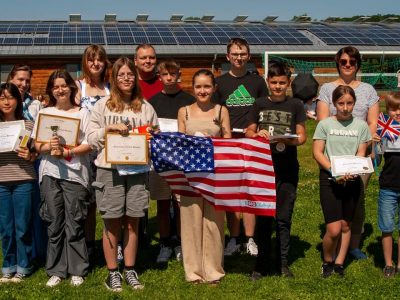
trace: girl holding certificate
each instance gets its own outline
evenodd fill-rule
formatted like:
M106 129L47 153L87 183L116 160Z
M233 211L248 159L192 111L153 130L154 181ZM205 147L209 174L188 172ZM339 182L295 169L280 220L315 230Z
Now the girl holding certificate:
M344 276L344 271L343 264L349 247L351 234L350 227L360 195L362 184L359 176L346 175L338 178L332 177L330 156L349 155L365 156L367 145L371 138L367 122L352 117L352 113L356 102L356 97L353 89L348 86L340 85L332 92L332 100L336 110L335 115L321 121L314 132L313 155L320 167L320 173L319 177L320 185L320 199L326 225L326 232L323 238L323 262L321 274L324 278L336 273L340 276Z
M96 102L110 94L108 80L108 71L109 63L106 52L103 46L99 45L90 45L85 50L82 57L82 74L81 79L76 81L78 88L78 92L76 97L77 103L91 112ZM88 215L85 224L85 231L86 241L89 257L93 256L95 252L96 211L96 205L94 191L91 191L90 204L88 208ZM94 164L96 153L92 152L90 156L90 167L92 172L91 177L91 181L94 181L96 176L96 168Z
M224 233L223 229L225 212L221 211L217 211L208 201L201 197L193 197L181 196L181 235L183 259L186 280L195 284L200 283L218 284L225 274L223 267L224 247ZM225 107L212 103L211 98L216 88L214 75L208 70L202 69L193 74L193 83L194 95L196 99L195 103L181 108L178 112L178 130L184 134L216 137L231 138L231 131L228 111Z
M86 217L89 192L89 153L91 149L86 140L86 134L89 122L89 112L84 108L79 107L75 102L75 98L78 88L69 73L64 70L57 70L51 74L47 83L46 91L50 98L48 107L40 111L35 127L35 136L40 128L41 114L49 115L54 118L56 122L70 118L81 120L77 129L77 146L68 148L62 145L58 135L53 135L49 142L40 143L36 141L35 145L38 152L42 154L42 158L39 169L39 178L42 200L40 213L42 218L48 223L48 234L49 238L46 262L46 271L50 278L46 285L52 287L57 285L71 274L71 285L76 286L83 284L83 277L87 275L89 266L88 257L83 228L84 222Z
M0 278L0 283L11 282L21 282L26 276L31 274L33 270L32 261L32 235L31 231L32 219L31 215L34 187L36 176L32 162L36 157L28 147L19 147L16 151L0 152L0 237L2 244L2 278ZM0 85L0 124L13 121L24 120L22 110L23 106L21 95L17 87L11 83L5 83ZM33 127L33 122L25 119L25 130L31 131Z
M106 135L111 133L123 135L128 135L134 127L158 125L157 116L152 106L144 100L140 90L137 72L133 61L125 57L121 57L113 65L111 77L111 95L102 99L97 102L92 110L88 136L88 142L98 153L95 163L97 167L96 181L92 183L96 191L96 200L98 209L104 221L103 242L103 248L106 262L109 273L105 283L107 288L113 291L118 292L122 290L122 275L118 272L117 251L118 241L123 225L124 258L125 280L128 285L134 289L139 289L143 288L134 269L138 243L138 230L139 218L145 216L145 211L148 207L148 194L145 188L145 184L149 168L149 164L141 164L123 165L111 163L106 160L107 151L105 143ZM110 150L112 146L107 144L111 156L118 156L119 152ZM141 148L136 151L145 150Z

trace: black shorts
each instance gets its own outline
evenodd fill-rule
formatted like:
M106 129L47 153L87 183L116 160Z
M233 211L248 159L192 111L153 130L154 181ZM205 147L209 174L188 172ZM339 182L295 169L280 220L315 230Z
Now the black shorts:
M319 174L320 186L320 200L326 224L341 220L345 220L351 222L353 218L357 202L358 202L361 192L362 185L361 180L359 177L352 181L347 181L345 185L334 182L328 179L332 176L325 170L321 169Z

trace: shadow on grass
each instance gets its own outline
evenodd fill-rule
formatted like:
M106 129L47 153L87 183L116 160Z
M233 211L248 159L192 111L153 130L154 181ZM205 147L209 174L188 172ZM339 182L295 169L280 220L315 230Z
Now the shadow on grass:
M253 257L247 254L242 253L229 257L225 257L225 261L224 268L226 273L247 274L251 274L254 270L256 263L256 257ZM301 240L297 235L290 237L290 247L288 261L289 266L295 262L299 259L304 258L307 250L311 248L311 244L309 242ZM277 268L279 261L277 256L278 254L276 238L273 236L271 247L272 251L270 259L265 267L265 268L269 270L268 272L272 274L277 274L278 272Z

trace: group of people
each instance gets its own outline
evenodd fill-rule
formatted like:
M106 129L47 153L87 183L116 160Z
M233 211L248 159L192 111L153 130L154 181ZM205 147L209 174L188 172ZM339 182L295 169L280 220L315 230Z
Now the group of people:
M93 45L86 48L82 60L82 77L76 81L65 70L56 70L49 77L45 90L50 100L46 109L29 95L31 71L28 66L15 66L6 82L0 86L0 122L22 120L35 138L40 114L80 119L77 147L67 147L56 134L47 142L34 141L27 147L19 147L16 152L0 152L0 230L3 258L1 283L21 281L33 272L33 258L44 256L49 288L56 286L69 276L73 286L81 285L89 270L89 258L94 252L95 243L96 209L104 222L102 245L108 273L105 284L111 291L121 291L123 279L133 289L143 288L135 269L139 237L149 204L149 197L157 201L157 217L161 249L156 262L165 264L174 252L177 260L183 260L186 281L196 284L203 283L217 285L225 275L223 264L224 258L242 250L258 258L251 279L256 280L270 273L271 236L275 226L277 238L277 272L286 277L294 277L288 263L291 225L299 176L297 147L306 142L306 113L302 100L287 96L291 81L291 71L283 62L270 63L266 80L247 71L247 64L251 57L249 44L242 38L233 38L228 43L226 57L231 67L227 73L216 79L210 70L200 69L193 76L193 95L183 92L179 84L180 65L170 58L157 64L154 46L147 44L137 46L134 60L122 56L112 64L110 79L108 71L110 64L103 46ZM262 137L270 140L276 187L276 218L236 213L225 213L230 236L224 248L224 226L225 212L217 210L204 198L174 195L166 182L149 165L117 165L106 162L105 137L107 133L127 134L144 126L152 130L159 125L159 118L176 119L179 133L226 138ZM378 97L373 87L357 80L356 74L361 65L361 56L355 47L344 47L335 57L340 79L322 86L318 96L317 117L320 121L314 135L313 154L320 167L320 197L326 225L323 247L322 277L327 277L335 273L344 276L343 264L348 251L356 259L367 258L359 248L364 219L364 198L369 176L346 175L338 178L332 177L330 159L332 155L366 155L372 139L378 143L381 139L375 134L379 110ZM380 182L382 188L379 199L379 226L383 233L383 244L386 265L384 271L385 277L394 275L391 234L395 226L394 213L398 200L399 185L395 179L398 174L396 165L398 143L386 144L385 163ZM395 119L400 119L400 95L393 93L387 100L388 113ZM38 247L46 238L34 232L43 232L43 225L47 228L47 251ZM174 211L176 228L172 228L170 209ZM240 218L243 217L244 237L241 236ZM291 133L291 138L271 138ZM123 275L119 270L119 261L123 261ZM39 187L41 200L34 200L39 194ZM33 165L39 161L37 171Z

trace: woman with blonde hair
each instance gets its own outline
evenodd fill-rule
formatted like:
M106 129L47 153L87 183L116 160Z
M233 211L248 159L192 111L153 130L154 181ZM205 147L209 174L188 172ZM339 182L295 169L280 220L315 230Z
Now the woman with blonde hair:
M109 274L105 283L107 288L113 291L118 292L122 290L122 275L118 272L117 251L118 240L123 226L125 278L127 284L135 289L143 288L134 269L136 258L138 242L138 228L139 218L145 216L145 211L148 207L148 194L145 188L145 183L149 169L149 165L136 165L126 166L107 163L105 159L105 152L104 143L106 133L111 132L126 135L136 127L158 125L157 116L152 106L143 99L138 82L137 72L134 63L126 57L121 57L113 64L111 79L111 95L102 99L96 103L92 111L88 137L89 143L98 153L95 163L97 167L97 177L93 185L96 190L96 200L98 209L104 221L103 246L105 258Z

